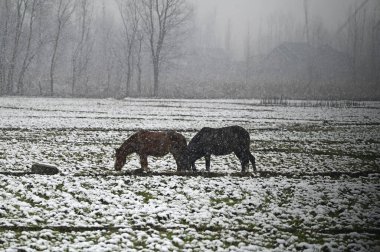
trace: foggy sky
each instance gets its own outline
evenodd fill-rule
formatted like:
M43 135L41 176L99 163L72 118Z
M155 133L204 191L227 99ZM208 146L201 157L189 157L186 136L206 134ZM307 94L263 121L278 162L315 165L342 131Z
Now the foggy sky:
M217 43L216 47L223 47L225 36L229 21L232 39L231 46L239 58L242 53L249 26L250 36L254 38L260 28L265 28L272 18L281 15L291 16L294 21L300 25L304 24L304 0L189 0L194 6L196 22L201 27L213 22L215 26L215 35ZM355 0L308 0L309 19L313 20L317 19L321 21L329 32L334 33L345 22L350 6L361 4L361 1ZM211 19L215 16L215 20Z

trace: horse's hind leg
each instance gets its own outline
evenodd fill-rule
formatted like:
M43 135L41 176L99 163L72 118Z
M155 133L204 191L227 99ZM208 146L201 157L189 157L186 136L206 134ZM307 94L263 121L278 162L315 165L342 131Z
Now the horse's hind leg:
M147 156L145 155L140 155L140 162L142 170L145 170L143 171L147 172L149 171L148 164Z
M210 154L206 154L205 156L206 166L206 171L208 171L209 173L210 169L210 157L211 155Z
M249 159L251 162L253 167L253 171L256 172L256 169L255 158L249 151Z

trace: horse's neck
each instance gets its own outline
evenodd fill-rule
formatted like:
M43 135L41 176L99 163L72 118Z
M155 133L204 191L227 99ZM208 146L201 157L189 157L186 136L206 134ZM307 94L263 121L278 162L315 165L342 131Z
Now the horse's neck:
M133 146L130 141L126 140L128 141L126 141L122 144L121 148L123 152L122 153L126 156L127 156L131 154L136 151L134 147Z

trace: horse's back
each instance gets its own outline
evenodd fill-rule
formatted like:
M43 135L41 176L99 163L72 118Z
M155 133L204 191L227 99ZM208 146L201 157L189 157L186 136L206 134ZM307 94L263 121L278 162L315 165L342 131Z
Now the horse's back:
M233 152L237 152L245 148L249 148L249 144L250 140L249 133L243 128L239 126L228 126L230 127L215 128L205 127L200 130L193 138L189 143L189 149L193 151L197 150L217 155L225 155Z
M249 138L249 133L243 128L239 126L227 126L229 127L215 128L205 127L200 130L194 137L192 140L196 141L206 137L207 138L218 138L222 137L229 138L234 138L234 137L239 140L245 139Z
M185 137L175 131L150 131L142 130L137 133L137 143L139 146L139 152L154 156L162 156L174 151L178 150L182 151L187 148L187 143Z
M136 137L132 136L136 142L137 147L138 145L136 153L145 155L158 156L163 156L167 154L169 152L170 148L170 141L166 133L164 132L160 132L141 130L136 133Z

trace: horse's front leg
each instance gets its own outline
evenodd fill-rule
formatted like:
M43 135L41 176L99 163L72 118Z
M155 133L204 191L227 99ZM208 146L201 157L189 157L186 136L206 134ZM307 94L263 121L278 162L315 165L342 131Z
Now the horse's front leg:
M146 172L149 172L148 163L147 156L145 155L140 155L140 161L141 169Z
M210 157L211 155L210 154L206 154L205 156L206 166L206 171L209 172L210 170Z

